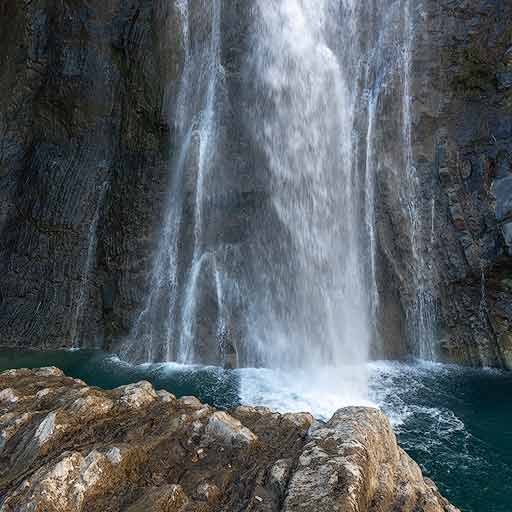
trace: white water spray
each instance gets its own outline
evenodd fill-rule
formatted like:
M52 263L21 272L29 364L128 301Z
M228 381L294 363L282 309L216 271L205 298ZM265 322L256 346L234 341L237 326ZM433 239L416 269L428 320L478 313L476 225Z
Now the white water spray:
M359 208L363 185L356 171L354 126L357 92L354 63L358 49L354 45L358 30L355 3L324 0L288 0L280 1L258 0L255 7L253 52L251 63L251 76L257 77L257 114L261 122L253 127L256 141L263 149L269 170L272 205L282 228L279 240L268 247L261 247L261 273L269 273L269 289L259 291L261 300L252 313L251 333L257 360L267 367L308 369L312 380L321 381L315 371L329 367L339 369L329 384L335 388L350 382L354 397L366 395L366 376L364 368L368 355L372 324L369 311L369 292L364 274L364 257L360 228L366 218ZM287 255L285 261L278 261L282 252ZM343 39L343 48L337 45Z
M176 108L167 107L169 123L175 125L176 139L174 145L178 150L170 159L170 171L171 177L167 205L167 213L154 262L148 294L144 307L135 322L130 336L121 349L122 356L134 360L194 362L195 325L197 314L196 308L198 276L204 259L215 256L206 253L203 243L203 232L206 221L203 209L207 196L207 178L215 152L217 92L222 75L220 60L220 26L221 0L204 1L201 13L208 37L203 40L197 30L193 33L191 25L192 8L187 0L179 0L176 4L182 38L184 61ZM190 265L184 259L182 245L183 233L187 226L183 223L186 208L193 210L192 256Z
M402 199L408 216L412 262L412 277L415 283L411 288L416 297L411 297L411 303L408 312L409 336L416 349L416 356L423 360L432 361L436 359L435 336L436 313L433 292L433 267L432 263L434 238L434 212L435 198L433 189L430 205L426 204L424 200L419 173L414 164L412 135L413 125L412 113L413 105L411 76L412 70L412 48L414 35L411 0L404 0L404 18L403 73L403 139L406 185L405 195ZM430 218L430 226L426 227L423 218ZM430 206L430 210L427 215L423 210ZM428 230L430 234L428 240L425 234Z

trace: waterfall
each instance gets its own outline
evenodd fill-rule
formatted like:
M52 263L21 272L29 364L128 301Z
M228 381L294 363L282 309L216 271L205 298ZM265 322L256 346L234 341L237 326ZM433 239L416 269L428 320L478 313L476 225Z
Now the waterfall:
M166 110L170 126L174 126L176 135L169 161L169 167L171 176L167 204L167 211L154 261L149 288L144 307L134 323L131 334L121 348L122 355L129 359L148 361L179 361L185 363L195 362L194 349L198 311L197 304L199 293L198 286L205 262L210 262L216 256L206 250L204 242L204 229L207 222L204 213L204 208L208 201L208 175L212 169L216 151L217 94L222 74L220 59L220 32L221 0L205 0L189 5L189 0L178 0L175 4L181 30L184 61L176 107L168 105ZM216 284L221 280L217 271L214 279ZM192 224L192 234L187 233Z
M269 193L276 220L273 226L261 226L270 234L255 250L261 282L251 313L250 332L254 361L269 367L313 368L339 367L338 379L349 373L364 393L365 376L361 366L366 362L371 335L370 294L365 276L366 258L363 241L366 222L373 222L359 207L365 195L355 156L356 150L355 118L357 105L358 63L356 2L338 2L327 0L257 0L254 7L252 51L247 73L255 81L251 117L255 144L261 147L268 173Z
M418 357L433 359L434 309L433 305L431 247L434 241L434 225L432 216L429 243L425 241L424 204L420 177L414 164L411 67L414 34L410 0L360 3L355 0L255 0L250 6L227 5L220 0L178 0L174 3L182 44L182 66L176 90L171 87L165 113L174 129L169 161L169 187L165 216L144 303L120 352L128 359L302 370L349 380L351 393L364 397L366 385L365 367L372 344L377 341L381 303L378 290L381 235L375 209L382 180L386 180L400 213L398 222L407 226L410 249L410 272L416 297L406 297L410 337L416 341ZM225 19L231 21L239 15L240 8L247 18L238 46L223 48ZM433 195L428 214L433 215L436 200Z
M103 206L108 189L108 182L104 181L98 188L98 197L96 201L96 207L92 221L90 224L87 241L87 253L78 291L78 296L76 300L76 306L71 329L72 348L76 349L80 347L80 339L79 335L84 317L85 310L88 303L89 294L91 285L91 275L95 262L97 247L97 233L101 210Z
M376 94L367 88L368 101L366 148L365 175L365 189L366 193L365 202L365 218L366 226L369 236L370 272L370 286L372 291L371 304L371 317L373 324L374 330L376 330L377 310L378 312L379 299L377 285L376 237L375 200L375 179L376 169L375 162L376 156L374 144L376 117L376 107L378 99L379 89ZM367 72L367 86L369 86L368 81L368 69Z
M205 64L206 84L207 89L204 100L204 105L200 115L197 128L198 144L197 180L195 186L193 247L191 268L185 290L185 303L178 358L180 362L194 362L194 351L195 331L197 324L197 318L200 313L197 309L198 280L202 267L203 259L214 256L204 252L204 237L203 232L205 221L203 208L208 194L206 187L206 175L214 158L216 133L215 105L216 101L219 76L221 72L220 51L220 28L221 4L220 0L212 0L211 28L210 45L208 50ZM215 285L219 281L216 272Z

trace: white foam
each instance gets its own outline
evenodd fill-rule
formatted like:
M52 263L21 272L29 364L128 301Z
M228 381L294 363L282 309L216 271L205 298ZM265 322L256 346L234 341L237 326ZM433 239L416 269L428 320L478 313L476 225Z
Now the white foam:
M175 373L192 373L196 371L210 371L223 372L223 369L215 366L208 366L197 364L189 364L174 362L152 363L144 363L136 364L128 362L115 355L113 355L106 358L107 362L115 366L121 367L126 369L137 370L148 373L156 372L164 374Z
M237 371L240 377L240 398L242 403L246 405L266 406L279 412L309 412L321 419L329 419L339 408L356 405L365 406L375 406L366 396L361 394L359 379L353 379L354 373L366 373L366 367L347 367L341 368L323 367L310 371L299 370L291 371L260 369L242 369Z
M432 433L431 437L426 430L422 437L429 446L444 436L465 432L464 422L452 411L445 407L433 407L423 403L419 393L431 395L439 394L440 390L430 388L433 374L439 376L460 371L467 371L455 366L432 362L418 361L414 364L407 364L396 362L380 362L369 363L370 379L370 397L388 416L393 426L397 432L407 428L407 422L413 418L422 419L423 427ZM428 417L427 423L423 420Z

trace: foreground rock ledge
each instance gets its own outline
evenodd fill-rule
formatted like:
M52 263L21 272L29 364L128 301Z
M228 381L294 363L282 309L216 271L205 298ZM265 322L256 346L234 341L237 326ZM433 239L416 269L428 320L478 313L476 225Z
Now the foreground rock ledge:
M228 414L202 404L193 397L178 399L164 391L156 392L148 382L142 382L109 391L88 387L84 382L67 377L57 368L11 370L0 374L0 512L51 512L92 511L160 512L217 511L399 512L454 512L458 510L441 497L434 483L422 477L419 467L398 446L386 417L378 409L348 408L338 411L328 423L318 423L308 414L278 414L264 408L240 407Z

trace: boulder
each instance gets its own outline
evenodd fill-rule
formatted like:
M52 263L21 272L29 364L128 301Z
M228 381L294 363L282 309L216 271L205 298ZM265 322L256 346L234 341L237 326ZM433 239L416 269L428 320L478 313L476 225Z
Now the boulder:
M364 408L345 408L338 411L329 422L316 428L304 448L291 478L283 510L287 512L306 512L318 510L352 512L398 512L433 511L456 512L456 508L441 496L432 482L423 478L420 468L397 444L389 422L382 412L376 409Z
M208 445L208 444L217 442L227 446L249 446L257 441L257 436L241 424L241 422L224 412L219 411L211 415L206 426L203 442Z

